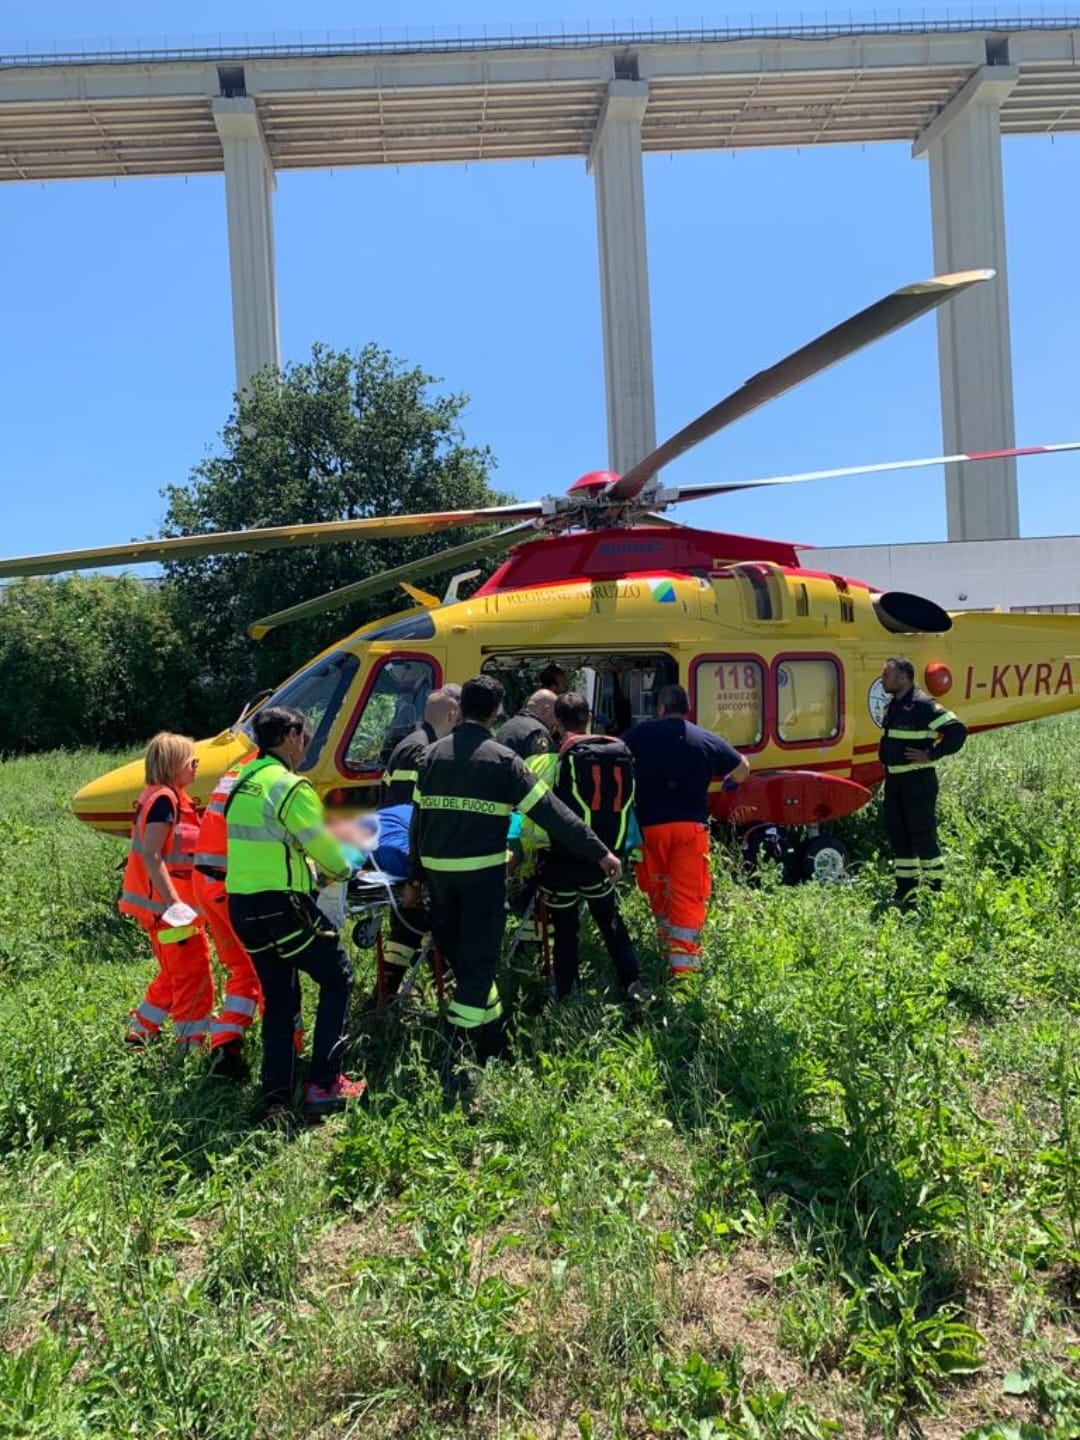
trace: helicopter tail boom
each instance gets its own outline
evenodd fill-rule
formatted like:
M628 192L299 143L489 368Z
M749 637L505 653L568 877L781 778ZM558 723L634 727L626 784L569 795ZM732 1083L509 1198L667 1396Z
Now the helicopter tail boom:
M952 686L939 696L942 703L956 710L970 729L977 730L1020 723L1080 709L1080 615L982 612L953 612L947 647Z

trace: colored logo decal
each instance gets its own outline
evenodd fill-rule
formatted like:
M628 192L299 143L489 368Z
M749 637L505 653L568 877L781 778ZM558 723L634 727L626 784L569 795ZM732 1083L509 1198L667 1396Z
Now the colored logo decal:
M870 715L874 723L878 728L882 727L885 713L891 698L884 688L880 677L872 683L868 693L868 707Z
M669 579L656 579L647 581L651 596L656 603L674 603L676 598L673 581Z

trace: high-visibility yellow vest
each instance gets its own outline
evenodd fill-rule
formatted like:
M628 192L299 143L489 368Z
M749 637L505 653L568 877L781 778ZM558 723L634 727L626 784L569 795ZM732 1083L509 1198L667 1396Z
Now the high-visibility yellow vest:
M352 870L339 844L327 830L322 802L308 781L292 773L274 756L262 756L243 768L236 779L226 805L227 849L226 891L231 894L249 894L268 891L310 892L316 887L307 858L333 880L347 879Z

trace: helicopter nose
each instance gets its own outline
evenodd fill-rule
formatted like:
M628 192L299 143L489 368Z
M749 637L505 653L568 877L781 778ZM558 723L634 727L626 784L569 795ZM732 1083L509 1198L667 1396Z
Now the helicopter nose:
M126 837L130 834L136 801L144 783L144 764L141 758L106 773L83 786L72 799L75 817L100 832Z
M99 831L127 838L130 834L137 800L145 784L144 759L140 757L91 781L79 790L73 799L73 810L77 818ZM190 795L201 810L209 794L225 771L254 751L254 742L245 734L226 731L217 736L196 743L195 752L200 762L196 780L189 788Z

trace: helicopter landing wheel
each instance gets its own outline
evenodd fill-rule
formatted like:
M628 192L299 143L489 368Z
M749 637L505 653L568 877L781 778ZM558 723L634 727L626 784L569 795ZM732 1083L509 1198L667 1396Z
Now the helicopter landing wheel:
M850 851L844 842L835 836L819 834L808 839L801 848L800 867L803 877L808 880L830 883L846 878L850 859Z

